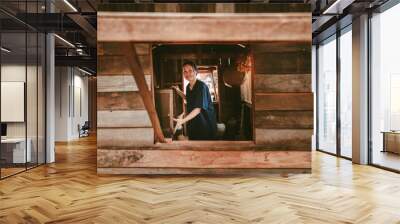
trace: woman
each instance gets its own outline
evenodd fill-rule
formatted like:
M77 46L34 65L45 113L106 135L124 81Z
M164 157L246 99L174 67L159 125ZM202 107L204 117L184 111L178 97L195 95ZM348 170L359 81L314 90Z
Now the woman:
M216 124L216 118L213 105L208 87L205 83L201 81L196 79L197 73L197 68L195 64L191 61L187 61L182 65L183 71L183 76L189 83L186 87L186 110L188 113L187 117L174 119L177 123L178 126L187 123L187 129L189 140L211 140L215 139L217 127Z

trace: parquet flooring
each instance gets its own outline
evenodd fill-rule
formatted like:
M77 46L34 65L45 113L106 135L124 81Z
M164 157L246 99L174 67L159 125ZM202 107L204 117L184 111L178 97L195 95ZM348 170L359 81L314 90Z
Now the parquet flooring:
M400 223L400 175L372 167L355 165L348 161L318 152L313 152L313 174L280 175L274 174L259 177L255 176L251 177L172 177L96 176L96 145L95 138L91 137L67 144L58 144L56 150L57 163L40 167L0 181L0 223L160 223L176 224L183 223L211 223L215 224L236 223L368 223L375 224Z

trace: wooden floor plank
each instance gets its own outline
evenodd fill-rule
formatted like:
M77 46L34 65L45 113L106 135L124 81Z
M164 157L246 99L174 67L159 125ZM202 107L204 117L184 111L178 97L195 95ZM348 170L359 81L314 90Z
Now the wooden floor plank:
M56 145L56 163L43 166L0 181L0 223L161 223L315 223L399 223L400 217L400 175L372 167L353 164L349 161L318 152L313 152L312 174L270 174L256 177L249 172L234 177L230 176L211 177L207 176L161 176L155 177L119 175L97 175L96 164L96 138L90 137L73 142Z

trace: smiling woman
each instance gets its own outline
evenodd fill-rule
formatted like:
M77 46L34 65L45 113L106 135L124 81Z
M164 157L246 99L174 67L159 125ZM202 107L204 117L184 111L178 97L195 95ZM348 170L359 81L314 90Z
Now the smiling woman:
M202 81L197 79L198 70L196 64L190 61L184 62L182 67L183 71L183 76L189 83L186 87L186 102L187 100L186 109L188 115L183 118L174 119L179 126L188 122L187 129L189 140L211 140L215 139L216 135L216 118L214 110L214 106L211 99L210 91L206 84Z

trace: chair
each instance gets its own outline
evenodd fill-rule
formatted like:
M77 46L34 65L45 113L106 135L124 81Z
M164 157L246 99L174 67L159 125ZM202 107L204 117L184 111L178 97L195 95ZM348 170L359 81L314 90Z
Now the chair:
M79 138L84 137L85 137L89 136L89 132L90 126L89 121L85 121L84 125L81 128L79 124L78 126L79 134Z

